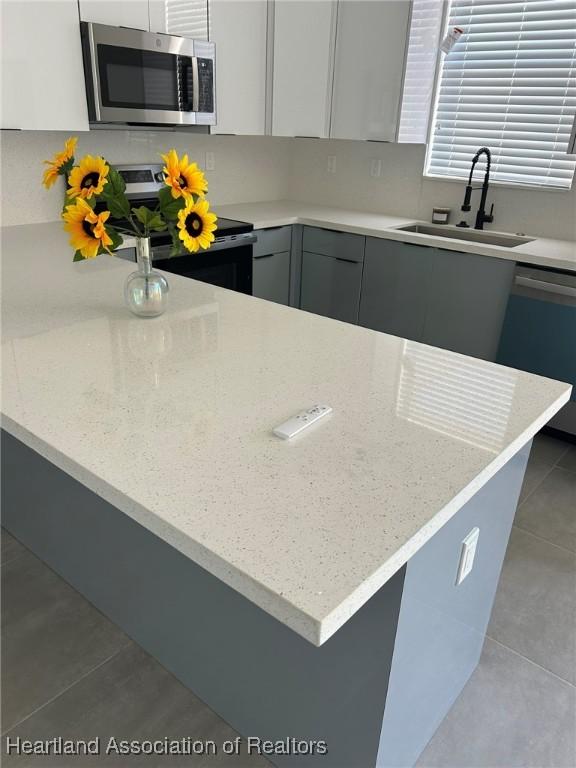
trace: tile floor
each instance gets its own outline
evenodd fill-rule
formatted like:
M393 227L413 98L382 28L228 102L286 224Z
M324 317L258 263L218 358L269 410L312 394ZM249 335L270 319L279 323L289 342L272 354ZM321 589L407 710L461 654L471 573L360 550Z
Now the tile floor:
M576 755L576 447L541 434L534 444L481 663L417 764L421 768L575 768ZM84 599L8 534L2 536L2 731L5 737L48 738L56 734L69 738L117 735L129 739L191 736L221 742L236 735L232 729ZM243 755L239 757L151 758L122 759L120 765L143 765L147 768L184 765L190 768L216 768L220 766L256 768L270 765L264 759ZM56 767L93 765L118 767L118 756L77 758L9 757L2 753L2 766Z

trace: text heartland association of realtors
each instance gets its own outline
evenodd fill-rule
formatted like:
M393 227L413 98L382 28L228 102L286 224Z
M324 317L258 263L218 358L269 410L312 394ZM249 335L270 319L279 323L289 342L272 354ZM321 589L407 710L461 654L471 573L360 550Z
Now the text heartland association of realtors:
M243 740L247 754L272 755L328 755L328 746L324 740L305 740L289 737L277 741L265 740L258 737L237 737L218 744L211 740L197 740L187 737L176 739L165 738L156 740L126 740L110 737L106 740L102 740L98 737L86 740L71 740L58 736L47 739L32 740L6 736L6 754L29 755L33 754L46 755L170 755L214 755L218 754L241 755Z

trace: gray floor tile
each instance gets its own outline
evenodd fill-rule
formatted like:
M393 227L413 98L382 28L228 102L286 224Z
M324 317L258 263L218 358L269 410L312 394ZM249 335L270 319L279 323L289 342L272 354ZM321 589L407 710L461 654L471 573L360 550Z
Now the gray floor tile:
M5 731L66 688L129 642L127 637L78 593L28 551L2 566L2 726Z
M552 470L552 468L546 463L531 458L528 463L525 474L519 500L521 504L539 485Z
M576 552L576 474L560 468L554 468L550 472L536 489L518 508L515 519L515 525L548 541Z
M236 732L175 678L135 644L131 644L40 711L11 731L9 737L47 739L56 734L68 739L100 739L101 756L60 756L43 759L41 765L62 768L69 766L104 766L135 765L151 768L182 766L189 768L226 766L248 768L262 768L270 765L264 758L252 755L228 756L221 752L222 741L235 739ZM190 756L119 756L114 753L104 755L111 736L119 740L154 740L189 738L193 741L214 741L218 749L218 755ZM39 766L35 757L3 756L3 766Z
M488 635L531 660L572 683L576 682L576 556L570 552L548 543L514 526L497 592Z
M572 445L569 449L560 460L557 465L572 472L576 473L576 446Z
M573 768L576 763L576 749L574 737L574 724L576 716L576 689L496 643L487 639L480 664L459 698L418 761L419 768Z
M568 450L571 445L567 442L543 433L539 433L534 439L529 459L546 464L550 467L556 464Z
M16 539L3 528L0 528L0 562L4 564L17 557L27 551Z

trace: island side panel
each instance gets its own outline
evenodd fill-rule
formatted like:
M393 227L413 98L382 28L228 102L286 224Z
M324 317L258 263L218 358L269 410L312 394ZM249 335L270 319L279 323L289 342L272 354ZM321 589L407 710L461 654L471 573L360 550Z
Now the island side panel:
M241 734L275 740L290 738L327 741L329 756L303 757L275 756L268 759L280 766L347 768L375 768L404 579L404 567L336 633L323 645L317 648L10 435L2 431L3 521L5 527L182 681Z
M455 701L479 661L515 513L531 445L531 440L408 562L378 757L378 768L396 768L413 765ZM462 541L475 526L480 531L473 569L460 585L456 584Z

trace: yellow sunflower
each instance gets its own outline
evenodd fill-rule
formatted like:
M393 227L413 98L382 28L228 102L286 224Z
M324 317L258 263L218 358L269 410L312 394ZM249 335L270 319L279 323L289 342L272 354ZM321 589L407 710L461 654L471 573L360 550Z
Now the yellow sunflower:
M171 189L173 199L181 196L202 195L207 191L208 187L204 174L199 168L196 163L189 163L187 153L180 160L174 148L165 155L160 155L166 164L163 169L165 176L165 182Z
M179 237L188 251L197 252L200 248L207 249L214 240L214 233L217 219L216 215L209 211L209 204L207 200L202 199L195 202L190 198L187 202L186 207L179 211L177 226L179 230Z
M110 215L110 211L104 211L98 214L80 197L76 199L74 205L67 206L61 217L66 221L64 227L70 234L70 245L86 259L96 258L101 245L107 250L113 241L107 233L104 225Z
M69 182L68 196L88 199L95 195L99 195L102 191L104 186L107 182L107 178L109 171L109 167L104 158L87 155L81 159L80 163L71 170L69 178Z
M43 183L46 188L50 188L55 182L59 175L61 175L62 166L67 162L73 158L77 141L77 137L70 137L65 143L64 150L55 154L52 160L47 160L43 162L48 166L43 175Z

